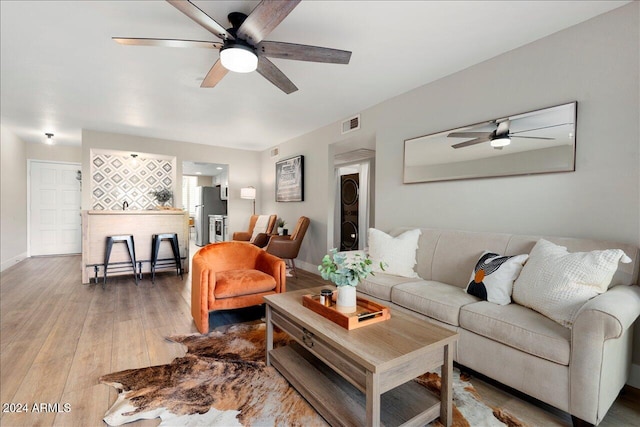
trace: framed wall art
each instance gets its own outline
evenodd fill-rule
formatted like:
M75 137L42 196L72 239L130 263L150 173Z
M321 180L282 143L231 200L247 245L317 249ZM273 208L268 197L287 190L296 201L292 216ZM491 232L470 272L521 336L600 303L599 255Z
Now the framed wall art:
M294 157L276 162L276 181L275 185L276 193L276 202L299 202L304 201L304 156L300 155Z

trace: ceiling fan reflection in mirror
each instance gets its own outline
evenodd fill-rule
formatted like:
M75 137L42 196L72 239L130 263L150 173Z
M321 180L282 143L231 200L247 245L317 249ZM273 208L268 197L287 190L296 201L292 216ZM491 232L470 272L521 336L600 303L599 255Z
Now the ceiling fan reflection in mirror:
M264 40L300 2L300 0L262 0L249 15L235 11L227 15L232 28L226 29L189 0L165 0L194 21L223 41L222 42L170 39L113 37L114 41L124 45L156 46L167 47L194 47L220 50L220 55L202 82L201 87L215 87L229 71L244 73L256 71L288 95L299 89L267 57L325 63L348 64L352 53L347 51L322 47Z
M486 142L490 142L490 145L495 149L500 150L511 143L511 138L518 138L544 140L555 140L555 138L547 137L518 135L522 133L530 132L571 124L565 123L514 132L510 132L511 119L500 120L489 123L497 126L496 130L489 132L453 132L448 134L447 137L454 138L472 138L470 140L455 144L450 147L457 149L467 147Z

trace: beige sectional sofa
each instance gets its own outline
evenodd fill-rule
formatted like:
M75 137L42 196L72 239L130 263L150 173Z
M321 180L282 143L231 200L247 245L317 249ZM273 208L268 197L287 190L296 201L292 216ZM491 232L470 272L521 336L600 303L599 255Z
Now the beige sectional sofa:
M415 271L420 277L410 278L378 273L362 282L356 289L366 297L375 299L396 310L401 310L460 333L460 339L453 359L458 363L571 414L575 423L584 422L598 425L605 415L629 377L634 322L640 314L640 287L636 285L638 277L639 251L637 247L611 242L571 238L543 237L548 241L566 247L569 252L586 252L605 249L622 249L633 262L619 265L608 291L591 299L582 306L572 328L566 327L533 310L517 304L499 305L481 300L465 292L472 270L485 249L504 255L528 254L541 236L531 236L430 229L421 229L416 256ZM410 228L402 228L389 233L394 237Z

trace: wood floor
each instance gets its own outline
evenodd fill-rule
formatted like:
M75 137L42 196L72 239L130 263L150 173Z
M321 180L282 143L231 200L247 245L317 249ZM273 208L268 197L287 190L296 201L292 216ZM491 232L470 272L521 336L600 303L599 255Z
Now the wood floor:
M28 408L28 412L0 413L0 426L103 426L102 416L116 397L115 389L97 382L100 375L121 370L168 363L185 352L182 346L165 340L166 335L197 333L191 318L189 304L190 276L186 275L182 280L173 273L159 273L154 286L146 276L137 287L131 278L110 278L104 291L100 285L80 285L80 256L30 258L1 273L0 286L0 397L4 409L14 410ZM549 426L568 426L571 421L566 414L535 405L475 377L472 382L487 403L509 410L530 425ZM606 427L640 425L640 391L626 387L601 425ZM264 311L252 309L215 314L211 319L215 328L223 328L228 324L259 319ZM325 284L318 276L300 270L298 280L288 277L287 288L293 290ZM157 426L159 418L129 424L137 426ZM34 413L34 404L42 411Z

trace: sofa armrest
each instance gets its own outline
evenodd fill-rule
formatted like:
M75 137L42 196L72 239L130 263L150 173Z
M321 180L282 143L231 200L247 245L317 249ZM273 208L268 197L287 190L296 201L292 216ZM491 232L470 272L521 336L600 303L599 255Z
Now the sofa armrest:
M241 231L239 232L234 232L232 238L232 240L239 241L250 241L252 236L252 233Z
M588 301L579 311L574 324L572 336L578 333L589 333L594 324L598 324L603 340L620 337L633 323L637 319L640 314L640 287L636 286L626 286L622 285L613 287L606 292Z
M599 424L628 378L631 360L630 359L632 341L633 323L640 314L640 286L622 286L614 287L587 302L580 310L573 326L571 340L570 383L570 413L579 418L593 424Z
M192 260L191 304L191 313L197 328L200 333L207 334L209 331L209 298L213 298L213 292L216 282L216 275L209 264L203 257L196 254Z
M286 291L286 265L284 261L276 256L263 251L256 257L256 263L255 267L256 269L274 277L276 284L275 293L281 293Z

